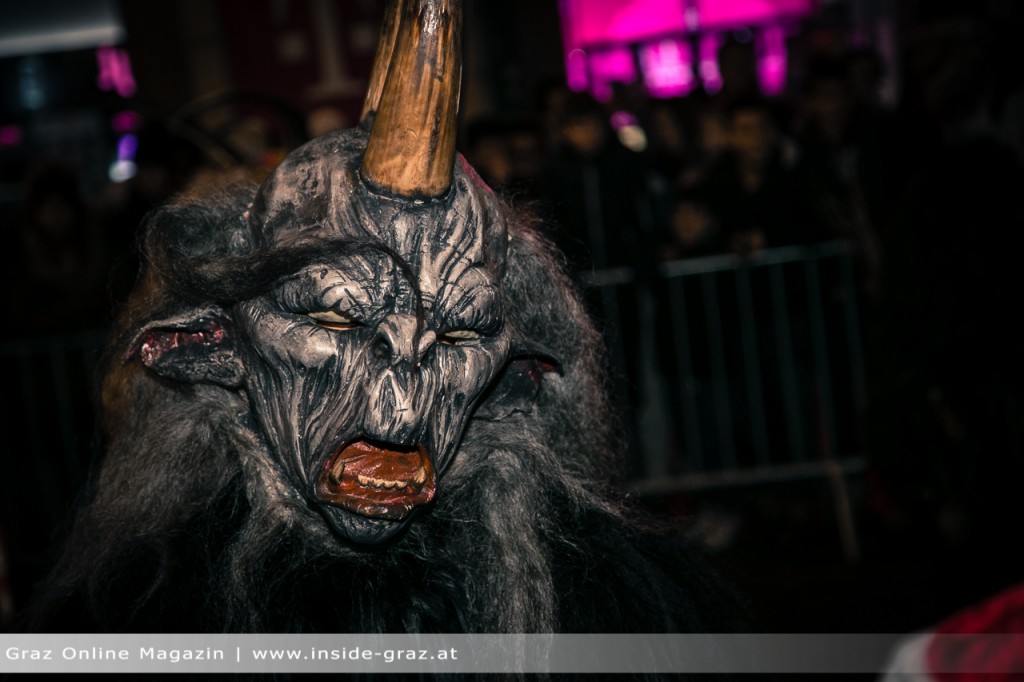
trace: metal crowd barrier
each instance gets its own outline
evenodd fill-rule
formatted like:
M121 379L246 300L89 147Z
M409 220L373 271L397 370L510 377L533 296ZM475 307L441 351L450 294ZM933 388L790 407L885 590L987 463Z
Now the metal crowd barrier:
M866 392L858 306L855 248L848 242L831 242L818 245L775 248L747 256L728 254L662 263L655 272L641 273L627 267L590 272L583 280L593 309L606 331L613 366L618 373L618 388L634 450L639 453L631 470L632 490L641 495L657 495L822 477L830 484L845 554L855 559L858 549L846 478L864 469L858 421L865 408Z

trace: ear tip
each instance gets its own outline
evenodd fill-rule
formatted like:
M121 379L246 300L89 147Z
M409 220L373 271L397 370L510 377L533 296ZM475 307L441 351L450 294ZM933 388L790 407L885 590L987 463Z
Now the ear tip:
M243 374L242 364L223 319L202 316L196 318L173 321L156 322L144 329L130 346L127 357L129 361L137 359L146 367L161 376L190 383L204 382L233 387L241 385Z

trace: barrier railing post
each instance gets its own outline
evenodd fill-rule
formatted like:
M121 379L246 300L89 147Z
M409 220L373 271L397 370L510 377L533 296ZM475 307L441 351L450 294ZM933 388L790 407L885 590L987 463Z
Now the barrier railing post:
M719 453L723 469L734 469L737 463L732 412L728 383L728 372L724 355L724 339L720 311L720 301L713 273L706 273L701 275L705 304L707 310L711 363L711 388L715 403Z
M683 433L685 470L697 472L704 470L706 463L702 442L701 429L697 399L698 388L693 365L686 304L683 277L674 277L668 281L671 327L675 352L677 356L675 365L683 414L682 429Z
M745 381L750 417L752 447L758 464L764 466L769 464L769 443L763 395L757 329L752 296L749 265L743 262L736 271L738 300L740 311L740 329Z
M796 365L791 321L786 296L783 267L781 264L771 264L770 269L771 292L775 322L777 354L789 445L793 460L800 462L807 461L807 454L804 421L800 406L799 379Z

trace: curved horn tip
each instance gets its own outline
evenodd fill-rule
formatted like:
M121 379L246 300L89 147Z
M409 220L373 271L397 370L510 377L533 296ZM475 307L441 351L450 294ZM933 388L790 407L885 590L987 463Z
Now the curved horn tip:
M376 113L389 69L392 58L395 43L405 5L405 0L388 0L381 23L378 39L378 47L375 56L366 97L360 117L360 125L368 130L372 125L373 118Z
M451 185L454 171L457 115L462 64L461 44L462 6L458 0L404 0L390 62L361 169L362 177L376 187L397 196L435 198L446 194Z

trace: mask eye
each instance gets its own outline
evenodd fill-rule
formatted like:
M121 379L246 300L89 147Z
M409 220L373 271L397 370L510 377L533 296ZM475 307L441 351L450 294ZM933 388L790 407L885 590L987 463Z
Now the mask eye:
M452 345L456 345L476 341L481 338L480 332L469 329L459 329L449 331L439 335L438 340L442 343Z
M350 330L355 328L361 326L359 322L348 316L331 310L308 313L308 316L321 326L328 329L341 331Z

